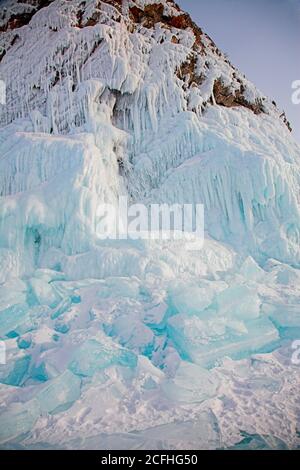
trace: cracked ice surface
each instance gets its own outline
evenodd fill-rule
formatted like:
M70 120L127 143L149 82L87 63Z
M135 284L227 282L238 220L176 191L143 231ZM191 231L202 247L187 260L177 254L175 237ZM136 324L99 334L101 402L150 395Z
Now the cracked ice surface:
M4 447L13 447L18 443L27 448L63 447L106 448L131 446L135 448L205 448L230 447L243 440L245 433L254 447L260 435L265 441L257 446L274 447L298 446L297 427L299 416L299 367L291 363L293 332L300 328L300 318L296 311L300 296L299 283L289 287L287 308L294 313L292 327L289 315L280 317L280 328L276 327L281 306L287 299L286 285L278 281L278 273L298 277L298 270L276 263L263 271L249 258L243 262L232 260L233 274L218 270L218 275L186 276L179 281L178 275L165 279L150 271L143 277L109 277L105 280L66 281L59 272L39 269L36 275L45 286L42 306L30 295L24 299L24 285L18 282L19 298L10 298L10 287L1 286L2 318L14 309L11 321L2 323L2 334L6 339L8 359L7 366L1 366L1 442ZM219 246L214 255L223 258L227 249ZM256 299L256 303L249 304L247 294ZM254 340L248 341L253 332L257 331ZM57 305L48 307L54 297ZM236 294L228 296L227 290L233 290ZM174 330L176 323L181 328L178 332ZM183 440L182 429L187 429Z

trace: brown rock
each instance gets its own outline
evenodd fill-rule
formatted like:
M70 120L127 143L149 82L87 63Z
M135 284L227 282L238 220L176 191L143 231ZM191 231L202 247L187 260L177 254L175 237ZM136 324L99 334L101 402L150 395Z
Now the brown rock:
M238 106L247 108L251 110L256 114L260 114L265 112L263 104L261 100L257 100L254 104L247 101L243 94L245 90L242 84L240 90L233 93L228 86L227 88L219 78L214 84L214 94L215 100L217 104L226 107L238 107Z
M0 32L4 32L8 30L11 30L19 28L28 24L36 12L41 9L49 5L53 0L29 0L21 2L30 5L34 7L30 12L25 12L16 14L12 14L6 23L0 28Z
M156 4L146 5L144 10L141 9L135 6L130 8L130 13L133 21L137 23L141 23L144 27L149 28L154 27L156 23L161 22L165 22L166 17L164 17L164 6L160 2Z
M194 53L187 61L183 62L179 68L177 70L177 76L182 80L184 80L188 87L197 85L201 85L203 83L204 77L201 75L197 75L196 70L197 59L197 55Z
M4 49L0 51L0 63L6 54L6 50Z

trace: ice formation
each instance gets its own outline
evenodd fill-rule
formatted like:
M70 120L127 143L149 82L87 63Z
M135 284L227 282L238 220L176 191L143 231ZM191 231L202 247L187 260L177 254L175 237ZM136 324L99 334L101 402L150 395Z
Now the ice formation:
M6 105L0 105L0 337L6 344L7 362L0 366L0 445L5 448L129 448L226 448L230 447L293 448L299 446L300 413L298 400L299 367L291 362L291 341L300 336L300 148L291 135L287 120L273 102L261 94L228 60L207 35L171 0L81 0L27 1L5 0L0 7L0 79L6 81ZM98 205L116 202L122 194L135 203L204 203L206 237L203 250L189 253L181 241L102 241L97 237Z

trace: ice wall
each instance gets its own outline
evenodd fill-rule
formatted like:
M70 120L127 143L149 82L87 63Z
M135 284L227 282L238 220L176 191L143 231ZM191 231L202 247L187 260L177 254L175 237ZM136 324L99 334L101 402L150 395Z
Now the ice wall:
M299 148L292 139L275 106L238 72L205 34L189 26L163 24L163 17L151 27L136 22L131 12L131 2L122 11L115 2L89 2L84 10L78 2L55 1L34 15L28 25L1 33L0 40L6 51L0 65L0 71L7 84L7 104L0 109L1 129L0 191L1 197L1 249L16 251L25 260L23 266L36 266L49 248L59 248L67 256L82 253L93 247L93 235L97 221L95 211L100 202L114 202L118 195L127 191L134 201L200 202L205 204L207 233L218 240L231 242L239 250L244 249L261 261L271 256L298 266L299 257ZM243 106L229 108L217 106L214 94L217 79L233 94L242 86L247 104L263 102L264 112L257 114ZM181 13L167 1L164 5L166 18L177 18ZM155 2L138 4L141 10Z

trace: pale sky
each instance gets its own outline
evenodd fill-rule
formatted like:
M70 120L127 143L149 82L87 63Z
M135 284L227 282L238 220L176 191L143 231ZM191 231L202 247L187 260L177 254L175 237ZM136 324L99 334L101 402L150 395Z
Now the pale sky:
M300 0L177 0L178 4L185 10L189 12L194 20L215 42L220 49L228 55L231 62L253 82L263 93L276 101L279 108L285 110L293 128L294 137L300 142L300 105L292 104L292 82L300 79Z

